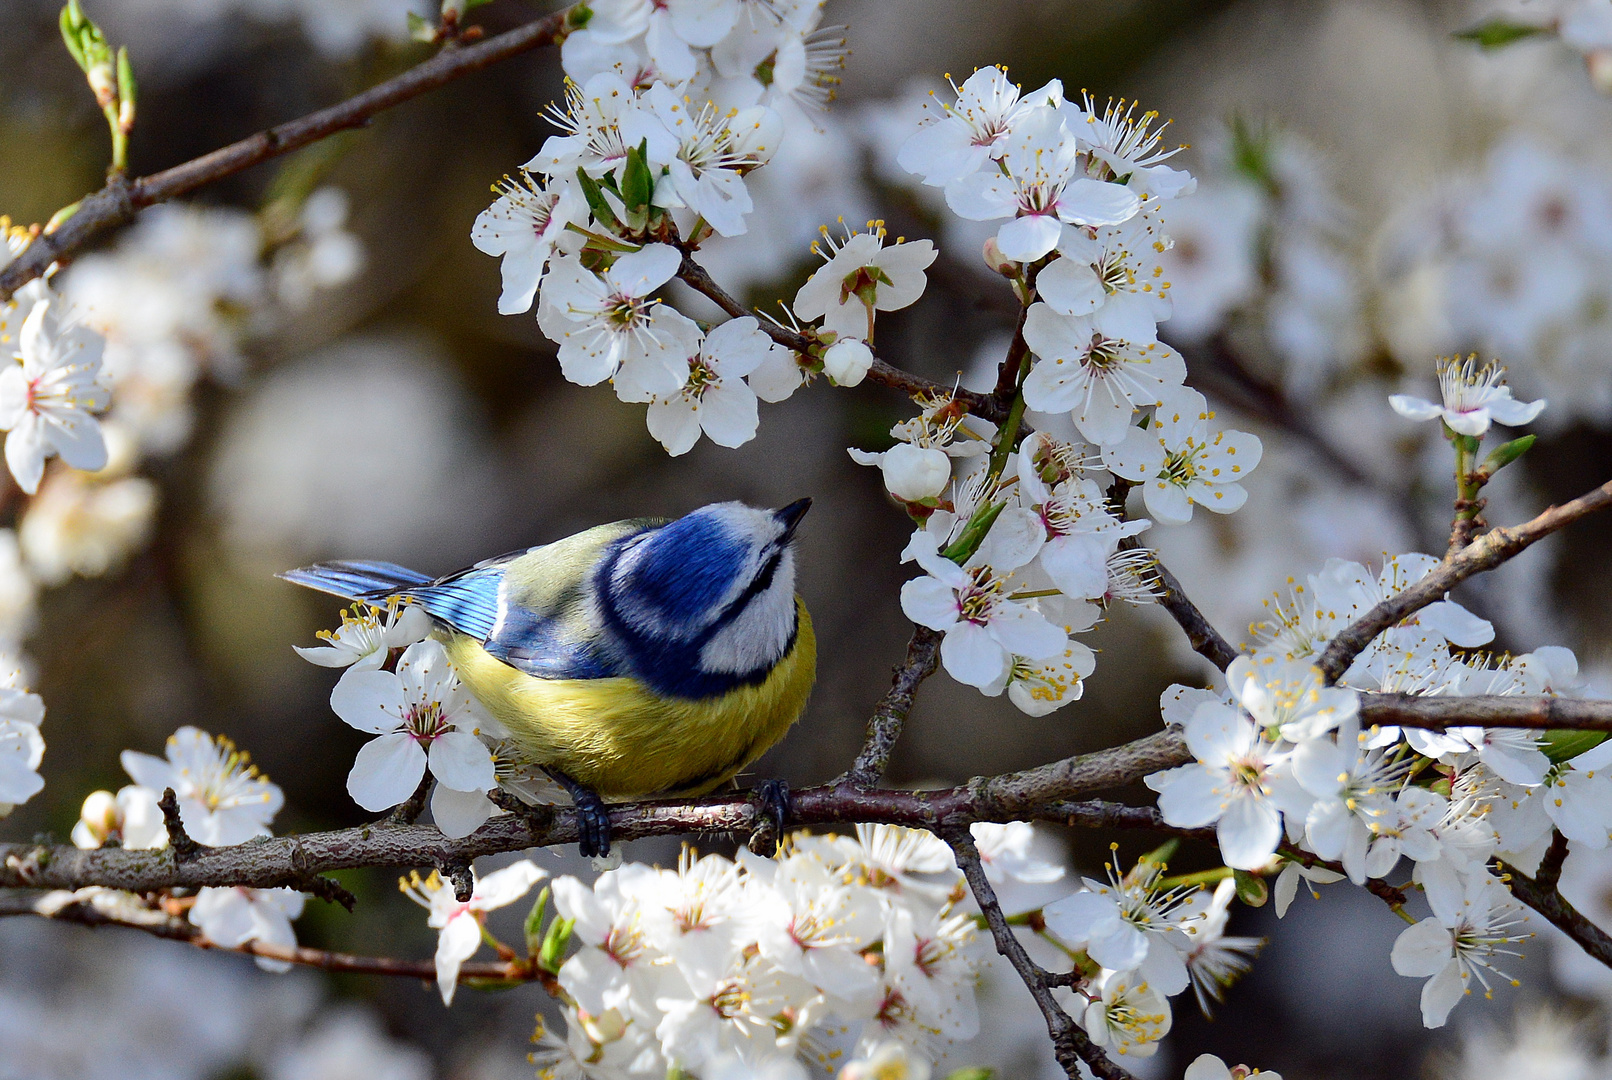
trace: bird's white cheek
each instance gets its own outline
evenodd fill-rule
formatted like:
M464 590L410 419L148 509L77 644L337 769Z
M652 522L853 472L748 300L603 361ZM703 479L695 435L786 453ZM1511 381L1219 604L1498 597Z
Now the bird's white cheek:
M705 672L742 675L764 669L777 662L788 646L795 623L793 576L780 574L769 589L752 600L736 618L716 634L701 650L700 665Z

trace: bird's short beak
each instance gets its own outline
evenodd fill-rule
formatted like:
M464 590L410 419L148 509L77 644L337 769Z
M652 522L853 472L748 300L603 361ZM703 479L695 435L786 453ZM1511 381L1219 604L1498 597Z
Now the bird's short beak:
M809 497L797 500L775 511L775 516L784 524L784 533L781 541L785 543L790 541L799 523L811 506L813 502Z

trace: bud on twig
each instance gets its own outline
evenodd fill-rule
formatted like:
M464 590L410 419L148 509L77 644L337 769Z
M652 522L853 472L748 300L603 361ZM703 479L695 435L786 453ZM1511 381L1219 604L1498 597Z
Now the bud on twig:
M77 0L69 0L60 15L60 29L67 49L83 72L108 123L112 141L111 173L122 173L126 168L127 137L134 124L136 86L126 47L114 53L99 27L85 16Z

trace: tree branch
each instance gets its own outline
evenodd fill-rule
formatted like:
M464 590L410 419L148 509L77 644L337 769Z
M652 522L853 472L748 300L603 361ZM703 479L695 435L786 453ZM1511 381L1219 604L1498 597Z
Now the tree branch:
M1001 421L1007 410L1006 405L998 402L992 395L977 393L922 377L893 366L876 356L867 376L867 380L899 390L909 395L929 395L948 396L967 405L969 413L994 422ZM686 284L715 303L728 315L735 318L751 314L742 303L724 290L692 257L686 246L678 276ZM760 329L780 345L805 356L817 342L810 338L766 319L758 319Z
M896 668L892 686L879 703L867 724L865 744L850 768L840 779L840 783L866 787L877 783L885 773L892 753L914 701L918 686L936 671L942 634L928 628L915 625L904 662Z
M1495 528L1460 551L1448 555L1442 563L1422 579L1376 606L1333 639L1317 662L1328 682L1335 682L1377 635L1424 607L1442 598L1451 588L1475 574L1495 568L1544 537L1589 514L1612 506L1612 480L1563 506L1552 507L1527 522L1508 528Z
M0 269L0 303L8 299L27 282L43 275L52 263L71 254L105 232L132 220L139 211L349 129L366 126L374 115L510 57L562 40L569 30L569 8L480 42L469 46L451 45L404 73L336 105L274 127L164 171L133 180L114 175L102 189L83 198L74 213L53 232L38 235L15 260Z
M1155 559L1154 568L1165 591L1158 601L1175 620L1185 633L1193 650L1224 671L1239 654L1214 627L1186 595L1180 582L1161 561ZM1130 548L1142 547L1135 537L1127 537L1120 546Z
M1504 879L1513 896L1522 903L1538 912L1566 934L1590 956L1612 968L1612 937L1575 909L1561 894L1554 884L1548 886L1523 874L1513 866L1505 868Z
M1023 981L1044 1016L1058 1063L1072 1080L1080 1080L1082 1061L1100 1080L1136 1080L1132 1075L1109 1059L1074 1022L1052 995L1049 974L1032 960L1010 927L981 864L979 854L967 828L946 831L942 837L950 845L991 931L998 953L1008 960Z
M1470 697L1422 696L1384 693L1364 693L1360 695L1362 725L1411 727L1432 730L1471 726L1541 730L1569 730L1612 731L1612 701L1561 697L1474 696Z

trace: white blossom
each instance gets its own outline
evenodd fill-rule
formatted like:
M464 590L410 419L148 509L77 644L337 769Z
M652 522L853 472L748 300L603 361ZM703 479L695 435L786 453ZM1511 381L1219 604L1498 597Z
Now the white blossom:
M110 398L101 380L102 337L82 324L65 322L54 309L55 300L36 302L23 324L14 354L16 362L0 370L0 428L8 432L5 442L6 462L21 489L30 495L37 491L47 457L58 454L72 467L93 472L107 465L107 447L94 414L106 408Z
M342 625L335 631L319 631L315 636L330 643L324 646L304 647L292 646L299 656L321 667L349 667L354 670L377 670L387 661L390 649L407 647L424 640L431 632L431 618L417 605L401 605L383 609L360 603L341 613Z
M173 788L185 830L195 841L212 846L234 845L270 833L269 824L284 802L283 792L249 763L249 757L224 736L214 737L192 726L182 727L166 740L165 759L126 749L119 758L126 772L139 785L159 793Z
M1166 997L1182 992L1190 983L1184 955L1190 944L1181 927L1194 912L1193 905L1203 899L1193 887L1161 888L1162 865L1146 859L1121 877L1110 862L1108 882L1083 879L1084 889L1043 908L1047 927L1068 945L1084 949L1093 960L1109 970L1131 972Z
M486 912L515 903L548 874L529 860L521 860L477 880L471 898L462 902L457 899L453 884L444 881L435 870L424 880L416 873L399 882L404 894L429 911L428 926L440 932L435 958L438 986L445 1005L452 1005L461 965L476 953L482 942L482 926Z
M565 378L588 387L616 376L624 368L634 385L650 396L675 393L688 379L687 355L672 335L690 329L689 320L651 296L676 274L682 257L671 245L653 244L622 256L601 276L587 269L574 255L557 258L544 285L537 318L544 333L560 345L558 356Z
M1123 1057L1145 1058L1153 1056L1172 1025L1171 1009L1165 995L1131 972L1104 971L1096 988L1101 995L1086 1005L1081 1022L1092 1042L1105 1050Z
M1239 482L1259 464L1263 446L1255 435L1229 430L1211 430L1209 423L1215 415L1201 394L1185 386L1161 388L1160 402L1145 426L1128 428L1119 442L1103 447L1103 463L1117 475L1141 484L1148 513L1167 524L1182 524L1191 520L1193 503L1222 515L1240 510L1248 495Z
M1437 371L1442 400L1441 405L1407 395L1392 395L1389 400L1395 412L1409 419L1419 421L1440 418L1451 430L1463 435L1477 437L1484 435L1492 422L1510 426L1519 426L1533 421L1546 406L1546 401L1522 402L1512 399L1510 388L1503 383L1505 368L1492 363L1480 368L1474 355L1466 359L1440 358Z
M1082 436L1103 447L1118 444L1126 437L1134 409L1155 404L1164 388L1180 385L1187 371L1179 354L1156 339L1156 327L1150 318L1108 304L1088 316L1065 316L1045 303L1036 303L1027 311L1023 337L1038 360L1023 384L1028 406L1042 412L1070 413Z
M253 941L284 948L294 947L297 941L290 921L301 915L305 899L303 894L290 888L258 889L239 887L206 887L199 891L189 912L189 921L211 940L227 948L237 947ZM265 970L282 973L291 969L291 963L261 956L255 958L257 965Z
M821 244L814 242L812 250L826 260L798 291L793 304L794 314L804 320L822 319L822 328L840 337L873 340L874 311L890 311L908 307L921 296L927 284L926 270L939 254L928 239L909 242L900 239L886 247L883 221L870 221L866 232L848 232L843 241L836 242L826 226L821 229Z
M754 438L758 424L757 395L745 380L775 353L789 354L759 329L759 323L751 316L728 320L705 335L687 358L689 378L675 394L655 397L648 409L648 429L674 457L690 450L702 432L719 446L738 447ZM677 340L683 340L683 335L672 335Z
M80 819L72 828L71 837L73 844L82 849L97 849L109 840L115 840L125 849L142 849L166 846L167 833L157 794L150 789L139 785L126 785L115 794L105 791L96 791L86 798L82 806Z
M1505 956L1520 956L1514 947L1534 935L1514 932L1526 922L1526 914L1497 881L1480 872L1467 882L1459 909L1435 914L1402 931L1391 950L1394 970L1402 976L1427 978L1420 998L1424 1027L1443 1027L1452 1009L1469 990L1469 984L1475 976L1486 997L1492 997L1490 974L1518 986L1517 981L1497 968Z
M500 196L476 218L471 234L472 243L483 253L501 258L503 288L497 304L500 314L519 314L529 310L546 274L549 261L570 223L583 224L588 218L586 207L570 179L553 181L547 188L523 170L518 180L506 178L495 190Z
M1020 88L1009 80L1004 69L994 66L977 69L960 87L952 86L958 97L955 105L939 104L938 116L931 112L930 121L904 140L896 158L901 168L921 176L925 185L943 186L974 173L994 160L999 160L1007 148L1007 140L1015 125L1040 106L1055 106L1062 101L1062 85L1057 79L1021 98Z
M347 789L357 804L371 811L386 810L407 800L419 785L428 768L440 786L462 792L485 792L496 785L492 756L476 734L485 719L458 679L441 645L431 638L410 646L399 659L396 672L348 668L331 693L331 707L339 717L357 730L380 736L361 747L348 778Z

